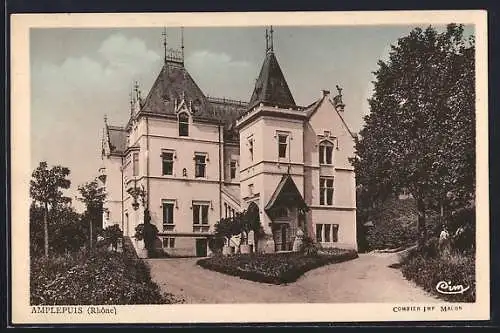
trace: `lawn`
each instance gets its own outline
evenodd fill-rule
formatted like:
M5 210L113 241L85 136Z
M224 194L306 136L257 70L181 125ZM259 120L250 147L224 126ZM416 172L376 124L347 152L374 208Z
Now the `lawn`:
M101 249L91 254L82 251L65 255L55 255L48 258L43 257L31 258L30 283L30 305L90 305L111 304L115 305L136 304L164 304L177 303L182 301L169 294L162 294L159 287L151 280L149 269L143 261L135 258L127 250L123 253L111 252Z
M358 257L357 252L353 250L331 249L319 252L318 254L307 255L297 252L266 254L240 254L228 256L219 255L212 257L198 260L197 264L204 268L249 280L266 283L279 284L294 282L307 271L329 264L337 263L353 259Z

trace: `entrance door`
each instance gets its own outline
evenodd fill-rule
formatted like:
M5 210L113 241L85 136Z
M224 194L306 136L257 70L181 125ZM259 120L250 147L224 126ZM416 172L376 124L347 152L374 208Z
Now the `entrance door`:
M207 255L207 239L196 239L196 256L199 257L206 257Z
M287 247L287 225L285 224L284 223L281 227L281 250L284 251L288 250Z

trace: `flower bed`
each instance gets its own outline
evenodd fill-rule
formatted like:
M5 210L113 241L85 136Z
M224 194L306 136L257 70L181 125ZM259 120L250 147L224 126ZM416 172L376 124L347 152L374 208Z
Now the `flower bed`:
M427 291L436 296L447 301L456 302L475 302L476 293L475 286L475 259L473 255L464 255L456 253L449 255L439 255L430 257L416 251L408 256L402 263L402 273L408 279L413 281ZM463 293L451 294L447 294L439 293L436 289L437 285L441 280L452 285L462 285L470 288Z
M140 260L133 259L124 253L120 253L104 251L99 251L92 255L81 252L69 255L46 258L32 258L30 276L30 304L35 305L82 305L113 304L117 305L126 304L159 304L180 302L169 294L163 295L157 285L151 279L148 267Z
M216 256L198 260L197 264L204 268L223 273L254 281L275 284L289 283L295 281L306 272L324 265L350 260L358 257L357 252L353 250L330 249L326 252L308 256L297 252L270 254L240 254L228 256Z

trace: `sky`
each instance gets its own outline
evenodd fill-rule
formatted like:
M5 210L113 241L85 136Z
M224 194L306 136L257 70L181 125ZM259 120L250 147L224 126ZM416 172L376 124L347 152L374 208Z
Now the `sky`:
M49 165L62 165L70 168L71 190L67 194L74 198L79 185L94 179L101 164L101 141L105 114L110 124L123 126L129 117L129 95L135 80L139 83L142 96L146 96L161 68L163 59L162 28L79 29L69 28L39 28L30 30L31 127L31 169L36 168L40 161L47 161ZM371 97L374 78L372 72L376 70L378 61L387 59L391 44L409 33L415 26L363 26L274 27L274 51L297 105L306 106L318 99L323 89L336 93L335 85L341 86L345 107L345 119L353 132L359 132L363 124L363 117L369 113L367 99ZM249 101L265 55L265 27L184 28L185 65L191 75L206 95ZM180 28L167 28L167 47L180 48ZM466 27L466 36L472 33L472 27Z

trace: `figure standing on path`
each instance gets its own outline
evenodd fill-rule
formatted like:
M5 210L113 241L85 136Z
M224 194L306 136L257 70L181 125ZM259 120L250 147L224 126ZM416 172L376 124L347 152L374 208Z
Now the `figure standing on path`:
M442 254L447 253L449 253L450 247L450 236L448 231L446 225L443 224L441 234L440 232L439 241L439 249Z

